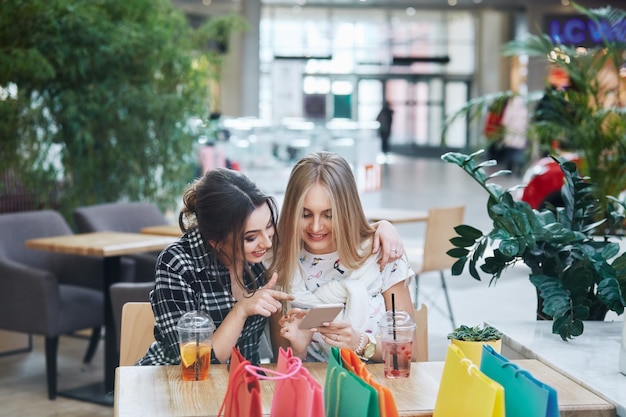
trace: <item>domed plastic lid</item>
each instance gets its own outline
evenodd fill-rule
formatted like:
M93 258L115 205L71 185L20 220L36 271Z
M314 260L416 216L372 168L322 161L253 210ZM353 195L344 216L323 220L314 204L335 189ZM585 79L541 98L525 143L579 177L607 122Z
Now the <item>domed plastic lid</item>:
M177 324L177 329L180 330L192 331L195 329L205 331L207 330L214 331L216 327L213 321L210 316L206 313L201 311L194 311L196 310L185 313L180 319Z
M395 325L396 329L401 330L407 330L411 329L415 327L414 319L412 315L404 311L395 311L395 324L394 322L394 317L392 311L387 311L380 323L380 327L381 326L392 328Z

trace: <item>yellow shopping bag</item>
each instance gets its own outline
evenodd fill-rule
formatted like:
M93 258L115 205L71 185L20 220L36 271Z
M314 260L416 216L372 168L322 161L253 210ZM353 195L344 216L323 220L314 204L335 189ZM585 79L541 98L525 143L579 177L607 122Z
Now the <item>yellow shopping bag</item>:
M467 359L457 346L450 344L447 352L442 376L436 401L433 417L505 417L504 390L502 386L481 372L477 366Z

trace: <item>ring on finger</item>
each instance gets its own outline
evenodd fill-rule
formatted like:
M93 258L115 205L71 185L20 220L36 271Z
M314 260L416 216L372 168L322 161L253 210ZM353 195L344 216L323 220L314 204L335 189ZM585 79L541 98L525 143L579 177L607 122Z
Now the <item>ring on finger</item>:
M397 253L398 252L397 249L391 249L392 252Z

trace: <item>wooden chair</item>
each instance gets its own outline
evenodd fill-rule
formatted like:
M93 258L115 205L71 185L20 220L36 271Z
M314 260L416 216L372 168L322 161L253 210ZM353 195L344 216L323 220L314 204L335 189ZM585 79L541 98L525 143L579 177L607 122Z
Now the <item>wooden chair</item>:
M150 302L129 302L123 305L122 312L121 332L120 341L120 366L132 366L145 355L147 350L151 343L155 341L153 333L155 319Z
M441 287L444 293L449 316L453 329L456 328L453 312L444 275L444 270L449 270L457 259L448 256L446 252L454 246L449 242L452 237L457 236L454 227L462 224L464 215L465 206L455 206L457 207L433 208L428 211L428 218L426 226L423 253L421 263L409 258L412 267L416 273L415 282L415 303L418 304L419 282L419 275L428 272L438 271L440 275ZM433 308L439 308L438 304L432 303Z
M428 312L425 304L421 304L420 308L414 310L414 318L416 325L415 334L413 344L412 360L415 362L425 362L429 360L428 345Z

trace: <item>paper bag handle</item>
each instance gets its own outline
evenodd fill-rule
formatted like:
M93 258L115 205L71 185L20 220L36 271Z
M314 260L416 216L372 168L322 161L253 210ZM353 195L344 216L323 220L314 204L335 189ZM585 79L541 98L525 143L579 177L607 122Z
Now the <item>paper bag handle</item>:
M288 370L285 374L278 371L254 365L249 364L245 365L245 370L250 373L256 375L259 379L268 380L281 380L290 378L296 375L302 368L302 360L298 357L292 357L288 359ZM271 374L274 376L269 376L266 374Z

